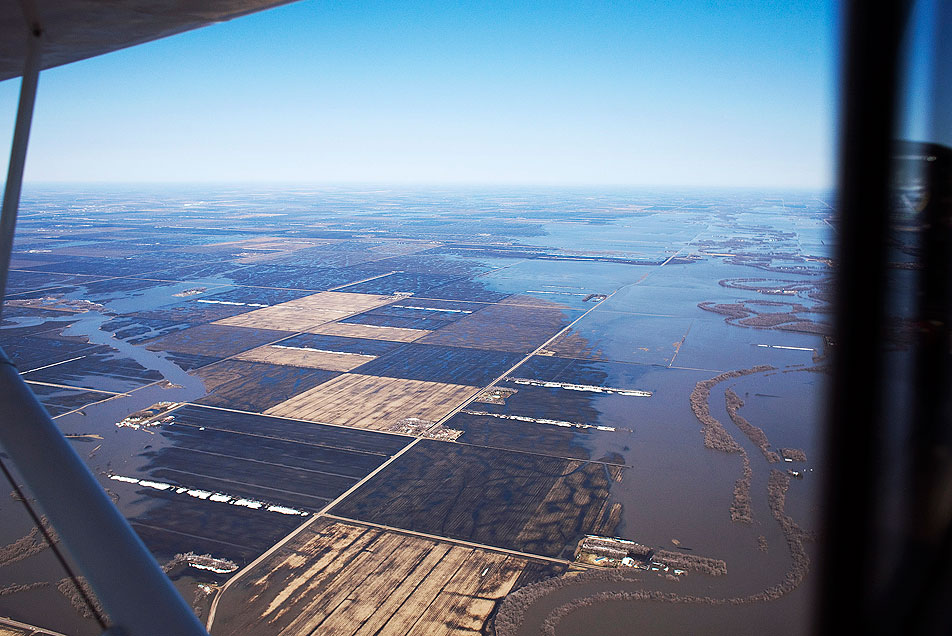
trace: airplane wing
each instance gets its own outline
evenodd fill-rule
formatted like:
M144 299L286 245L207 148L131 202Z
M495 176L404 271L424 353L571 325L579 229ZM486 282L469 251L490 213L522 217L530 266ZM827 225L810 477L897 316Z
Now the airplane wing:
M29 28L36 24L45 32L41 69L46 69L85 59L285 4L291 0L205 0L188 2L181 0L0 0L0 81L22 76L28 45Z

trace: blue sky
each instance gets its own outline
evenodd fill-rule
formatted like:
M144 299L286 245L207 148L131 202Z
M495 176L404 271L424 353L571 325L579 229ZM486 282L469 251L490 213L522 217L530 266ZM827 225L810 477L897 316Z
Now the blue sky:
M368 2L304 1L45 72L41 77L26 178L30 181L146 182L151 181L245 181L697 186L827 187L833 171L837 18L832 1L538 2ZM0 82L0 142L7 153L19 80Z

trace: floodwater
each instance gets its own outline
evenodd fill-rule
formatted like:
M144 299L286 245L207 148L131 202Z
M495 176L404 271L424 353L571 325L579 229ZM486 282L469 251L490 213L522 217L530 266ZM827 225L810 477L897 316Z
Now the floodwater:
M823 472L819 409L825 381L829 236L829 208L818 193L783 193L785 206L754 192L685 193L559 190L373 190L306 188L268 191L171 189L153 192L46 188L25 193L10 293L0 341L17 363L79 452L161 562L180 552L199 551L245 564L291 530L302 518L267 516L266 507L291 508L285 498L330 499L410 441L391 432L336 428L331 414L304 415L305 423L246 413L239 392L255 390L259 412L349 370L255 362L263 386L244 388L235 356L275 341L311 355L366 355L368 375L482 388L493 382L510 395L498 403L472 402L452 420L453 404L434 412L463 428L457 462L410 463L425 447L438 457L444 441L426 441L350 497L375 504L342 508L358 516L401 487L428 494L432 480L454 483L478 462L503 472L498 482L540 484L528 466L557 467L588 460L616 467L619 477L593 500L582 487L551 526L571 529L551 551L564 553L594 528L659 549L724 560L728 574L716 577L690 571L675 581L644 571L635 582L570 584L533 602L526 612L520 634L535 634L553 610L597 593L646 591L723 600L757 594L781 582L792 564L787 541L766 497L770 470L793 470L784 512L807 533L817 530L817 486ZM555 628L559 636L626 633L805 634L812 569L801 584L775 600L733 605L635 600L601 600L566 614ZM353 294L403 294L393 306L337 315L348 336L297 325L241 323L243 315L331 289ZM723 380L711 389L708 408L750 460L751 523L731 521L734 484L744 474L741 454L708 449L689 397L699 381L761 365L773 368ZM492 489L467 489L474 517L511 525L506 532L481 531L491 547L521 550L547 493L517 493L511 514ZM70 633L97 633L52 586L0 595L0 614ZM731 420L724 405L726 388L744 400L739 413L765 434L772 449L799 449L807 460L772 464ZM765 301L796 303L798 312L752 327L698 306L703 302L729 306ZM62 579L48 550L0 568L0 587ZM211 398L219 410L187 406L173 422L139 429L115 426L122 418L159 402L192 403ZM0 501L0 548L25 535L31 528L17 501ZM386 524L407 529L439 527L429 511L392 508ZM228 577L187 570L172 573L190 603L203 582L220 583ZM593 526L592 505L621 506L613 525ZM302 436L313 421L328 425L328 439ZM129 480L155 480L160 488Z

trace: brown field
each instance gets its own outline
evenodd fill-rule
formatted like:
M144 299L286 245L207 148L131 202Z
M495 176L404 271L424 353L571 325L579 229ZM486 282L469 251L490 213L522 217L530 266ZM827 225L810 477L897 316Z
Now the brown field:
M278 329L288 331L318 333L313 330L319 325L330 322L392 302L396 297L370 294L360 294L341 292L321 292L312 295L216 321L216 324L267 329Z
M351 353L343 353L319 350L303 347L293 347L278 345L267 345L239 354L236 359L272 364L346 372L377 358L377 356Z
M525 559L476 548L465 547L364 526L321 519L255 567L223 595L212 631L215 636L250 634L292 636L314 633L359 636L378 634L382 636L479 634L496 604L508 593L527 564Z
M416 380L349 374L344 374L267 409L266 414L340 425L377 430L387 430L401 420L410 417L436 422L480 389L476 387Z
M308 331L316 334L393 341L398 342L412 342L432 332L427 330L348 323L333 322L320 325Z
M2 624L0 624L0 636L30 636L31 634L38 633L31 630L25 630Z

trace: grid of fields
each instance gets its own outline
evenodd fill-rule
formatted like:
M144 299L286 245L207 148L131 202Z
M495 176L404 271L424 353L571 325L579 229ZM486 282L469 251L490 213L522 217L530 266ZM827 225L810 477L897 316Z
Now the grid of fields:
M37 199L17 239L0 342L45 406L161 564L191 552L228 565L210 570L181 561L168 572L201 613L217 600L213 634L487 634L501 598L531 581L564 571L584 534L619 535L654 545L724 554L733 572L783 558L781 541L761 526L772 524L772 512L753 502L753 525L737 531L728 513L738 456L715 457L704 448L689 398L693 386L729 364L772 364L778 375L737 381L751 423L776 403L798 413L809 398L773 390L791 368L810 372L830 344L810 334L758 329L752 321L724 321L709 308L774 306L777 292L806 314L824 316L828 263L820 236L829 212L805 199L794 224L776 216L792 205L726 197L715 205L681 196L663 207L625 195L503 195L322 191L244 198L236 192L195 199L170 193L125 204L84 193L73 200ZM13 588L0 596L1 615L27 594ZM762 425L773 439L795 431L772 421ZM8 578L45 570L24 559ZM28 592L47 605L56 583ZM99 633L80 621L63 633ZM754 488L759 467L751 454Z
M162 446L142 453L149 462L133 473L116 472L121 479L111 479L108 486L118 493L135 492L138 511L131 520L140 535L160 558L168 559L180 552L208 553L244 564L302 522L308 514L318 511L411 442L410 438L196 406L186 406L172 412L174 420L161 428Z
M253 499L262 499L315 512L385 461L395 450L404 446L410 440L389 436L379 441L369 436L359 442L343 441L345 447L341 448L339 429L312 424L287 423L262 416L258 422L251 415L241 414L241 419L254 425L253 429L238 430L229 422L236 415L226 411L194 407L187 407L174 412L175 421L164 427L161 434L171 443L150 454L150 461L143 470L151 477L209 491L230 493ZM293 430L296 424L306 428L311 437L292 439L261 434L267 426Z

